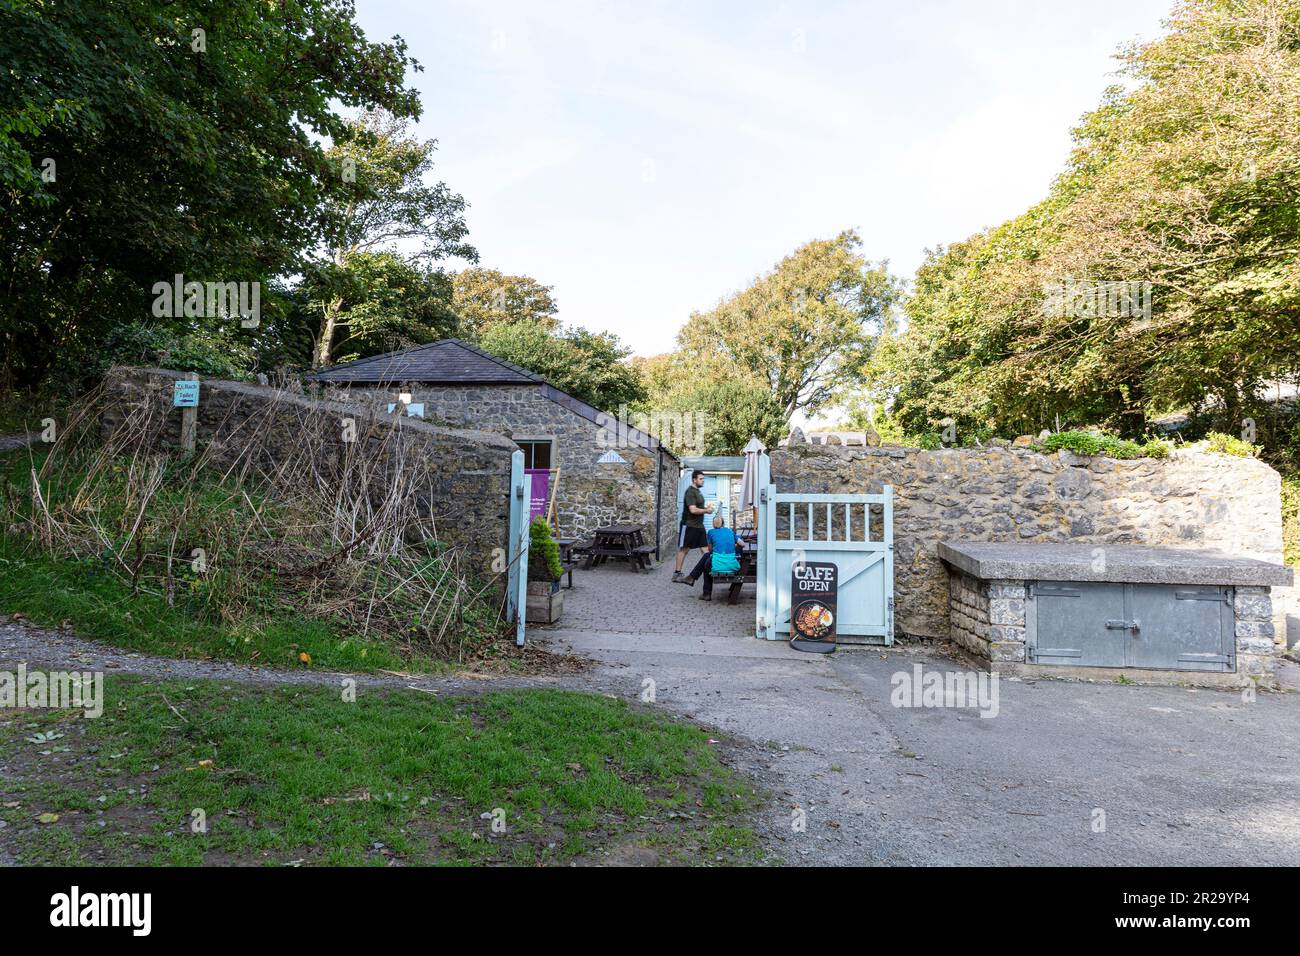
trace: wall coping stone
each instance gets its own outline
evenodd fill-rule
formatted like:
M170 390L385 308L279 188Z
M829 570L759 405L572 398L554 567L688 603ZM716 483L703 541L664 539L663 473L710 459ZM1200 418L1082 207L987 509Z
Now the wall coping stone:
M1130 545L1062 544L1028 542L1003 543L959 540L937 543L939 558L974 577L985 579L1047 580L1196 585L1291 586L1293 570L1283 565L1257 559L1237 557L1210 550ZM1094 570L1095 552L1102 548L1104 555L1104 570Z
M200 384L205 389L246 395L261 400L275 400L310 411L323 411L336 413L342 416L355 415L359 412L376 420L397 419L401 427L421 433L491 445L513 452L518 446L498 432L440 424L416 417L407 416L396 410L391 414L374 403L358 403L335 398L322 398L274 386L223 379L199 375ZM152 379L174 381L187 378L190 373L162 368L121 366L118 371L127 375L136 374ZM205 404L201 394L200 403Z

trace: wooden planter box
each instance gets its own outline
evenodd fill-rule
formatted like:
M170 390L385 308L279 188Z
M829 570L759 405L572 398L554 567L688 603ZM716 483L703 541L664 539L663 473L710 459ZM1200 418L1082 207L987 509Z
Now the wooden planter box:
M555 624L560 618L562 613L564 592L558 588L559 581L529 581L527 587L526 622L530 624Z

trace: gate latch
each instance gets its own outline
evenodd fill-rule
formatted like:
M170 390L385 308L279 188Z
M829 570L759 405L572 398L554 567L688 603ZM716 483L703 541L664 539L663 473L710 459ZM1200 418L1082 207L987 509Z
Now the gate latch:
M1113 619L1107 620L1105 625L1107 629L1120 630L1127 630L1136 634L1140 629L1140 621L1136 619L1130 621Z

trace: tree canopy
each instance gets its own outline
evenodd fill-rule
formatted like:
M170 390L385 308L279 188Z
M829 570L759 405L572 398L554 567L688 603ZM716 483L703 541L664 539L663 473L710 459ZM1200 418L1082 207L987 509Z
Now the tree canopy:
M0 4L0 117L0 282L6 290L0 313L4 376L18 385L39 381L56 362L74 369L115 327L148 316L152 285L180 274L198 281L262 281L294 273L322 237L324 201L338 181L320 140L347 134L342 109L384 108L400 118L419 115L418 95L405 82L407 69L418 69L401 38L371 43L357 25L351 0L299 0L270 6L251 0L233 0L216 6L199 0L121 0L112 4L7 0Z
M771 448L788 432L788 417L763 383L755 378L719 377L716 365L681 351L649 357L632 359L632 363L645 386L645 397L634 409L653 425L659 416L668 413L685 417L668 419L682 424L680 428L659 429L661 437L679 454L738 455L752 436L756 435ZM688 446L684 441L694 442L702 437L702 444Z
M528 322L549 330L557 328L559 323L555 316L558 310L553 294L553 287L543 285L531 277L505 274L498 270L478 267L464 269L454 274L452 305L460 320L461 334L475 340L495 325Z
M678 335L678 350L703 365L714 364L713 378L738 378L761 382L787 417L799 410L812 412L833 401L845 387L859 380L874 339L897 296L898 288L885 263L870 263L857 252L862 240L850 229L831 239L808 242L783 259L770 271L708 312L694 313Z
M1113 87L1077 127L1070 161L1043 202L1003 225L928 254L906 305L907 329L883 343L871 365L879 392L895 394L895 410L908 427L920 431L948 415L970 427L1033 430L1055 422L1109 425L1126 434L1141 434L1150 416L1178 407L1214 405L1228 423L1239 419L1261 382L1295 373L1300 364L1300 134L1300 2L1296 0L1184 0L1175 9L1160 40L1124 48L1119 55L1126 84ZM1117 287L1142 289L1140 309L1098 294Z
M584 401L600 410L617 414L621 406L634 404L645 397L645 391L636 370L625 361L631 352L620 345L617 337L609 333L595 333L579 328L555 331L533 322L495 324L485 332L478 343L484 350L542 375L548 383Z
M331 146L326 156L337 172L338 181L324 208L325 234L322 253L306 268L297 299L316 327L315 367L414 344L457 330L450 278L435 269L433 263L453 256L475 262L478 252L466 241L465 200L441 182L429 183L437 141L421 141L408 134L406 121L375 109L345 124L345 133Z

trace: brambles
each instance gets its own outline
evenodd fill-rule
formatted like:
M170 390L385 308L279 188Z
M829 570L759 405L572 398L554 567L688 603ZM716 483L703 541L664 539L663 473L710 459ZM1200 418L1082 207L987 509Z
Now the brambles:
M331 624L362 640L381 639L402 656L461 660L488 640L498 620L490 583L481 582L463 551L441 540L431 508L431 464L399 441L400 418L377 418L360 441L339 443L304 415L296 428L285 423L299 405L272 402L241 425L235 441L209 442L193 458L175 457L166 447L169 408L149 401L126 405L120 418L100 420L106 404L102 390L85 399L48 451L26 455L5 484L5 522L10 538L51 557L76 561L129 586L130 596L157 599L199 621L237 626L290 613Z

